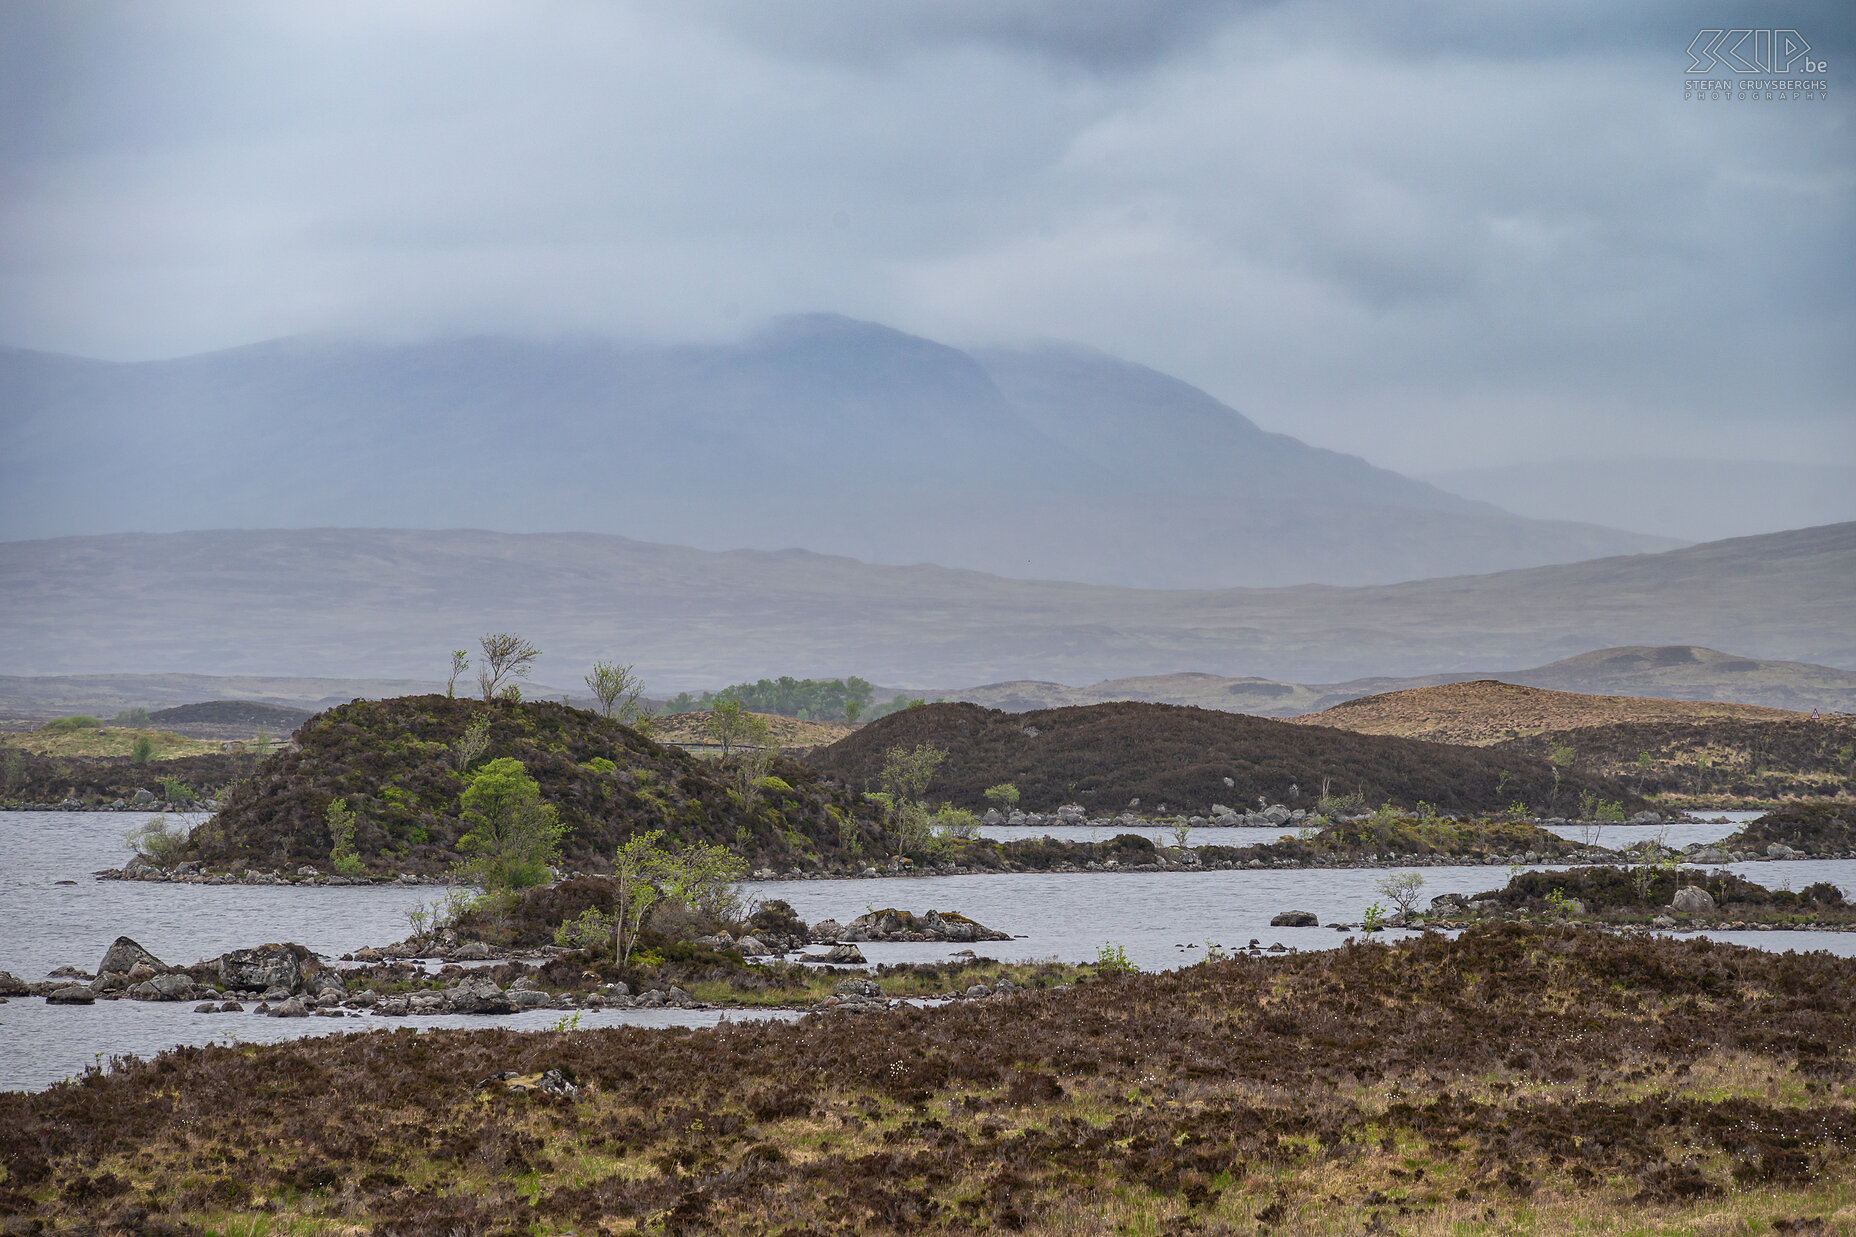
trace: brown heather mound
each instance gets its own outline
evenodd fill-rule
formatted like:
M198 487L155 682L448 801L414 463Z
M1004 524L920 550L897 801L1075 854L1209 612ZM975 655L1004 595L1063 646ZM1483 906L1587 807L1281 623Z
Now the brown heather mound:
M1548 731L1555 732L1614 723L1687 723L1726 719L1749 721L1805 721L1804 714L1752 705L1608 695L1591 695L1520 686L1493 680L1477 680L1364 696L1294 720L1295 724L1325 726L1363 733L1424 739L1454 744L1485 745Z
M1044 811L1075 801L1097 814L1117 813L1138 796L1144 811L1204 812L1214 803L1250 808L1260 800L1313 809L1326 779L1332 795L1358 795L1367 807L1387 801L1409 808L1423 801L1444 812L1495 812L1519 801L1542 813L1556 806L1562 816L1586 791L1636 810L1643 803L1613 781L1577 772L1562 777L1557 793L1548 764L1537 757L1346 731L1182 706L1121 702L1010 714L965 703L932 704L891 714L807 759L859 789L875 789L885 754L891 747L933 744L949 752L927 797L977 809L988 807L982 792L998 782L1017 785L1024 809Z
M1625 722L1507 740L1492 749L1546 758L1553 744L1572 748L1575 769L1613 778L1664 803L1704 807L1754 806L1792 799L1842 798L1844 814L1856 820L1856 805L1848 797L1856 788L1856 718L1797 719L1795 715L1784 721L1725 719L1684 722ZM1645 753L1650 758L1647 770L1638 763Z
M785 748L804 748L830 744L852 733L852 728L844 725L803 720L776 714L757 713L752 715L767 723L774 745ZM714 715L711 710L697 710L688 713L668 714L653 719L651 736L661 743L707 747L715 742L706 727Z
M1166 973L885 1015L824 1015L796 1024L741 1022L706 1031L627 1028L565 1033L404 1029L258 1045L183 1047L31 1094L0 1094L0 1209L10 1231L245 1232L503 1233L572 1231L759 1234L1005 1231L1100 1233L1832 1232L1823 1220L1850 1199L1856 959L1776 954L1706 942L1500 925L1464 933L1281 957L1239 957ZM579 1086L572 1098L478 1084L503 1071L534 1076L554 1068Z

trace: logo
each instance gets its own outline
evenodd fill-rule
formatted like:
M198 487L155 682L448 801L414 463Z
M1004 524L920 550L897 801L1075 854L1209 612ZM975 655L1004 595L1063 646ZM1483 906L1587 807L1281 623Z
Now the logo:
M1689 63L1683 82L1685 100L1735 102L1824 101L1828 96L1828 61L1813 58L1811 44L1795 29L1708 28L1699 31L1687 48Z
M1686 73L1693 75L1713 72L1718 65L1737 74L1774 73L1791 72L1795 66L1806 75L1827 72L1827 62L1809 59L1810 45L1798 31L1789 29L1702 29L1687 48L1691 63Z

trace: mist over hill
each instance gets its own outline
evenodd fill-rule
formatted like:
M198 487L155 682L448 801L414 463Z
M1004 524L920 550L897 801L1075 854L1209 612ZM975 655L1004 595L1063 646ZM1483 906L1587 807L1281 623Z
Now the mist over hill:
M933 686L1030 678L1074 682L1191 670L1308 683L1542 664L1605 647L1685 645L1734 649L1738 656L1856 666L1856 524L1842 524L1583 563L1373 587L1162 591L1014 579L931 566L891 567L800 551L715 553L599 535L332 529L103 536L0 543L0 663L10 674L191 673L425 679L443 676L449 649L470 647L484 631L519 630L545 650L537 680L572 684L596 657L636 662L653 694L782 675L832 678L854 673L880 683Z
M714 549L795 547L887 564L930 562L1015 576L1149 587L1388 583L1670 548L1678 542L1583 523L1530 520L1260 427L1199 389L1153 370L1073 347L966 352L873 324L813 314L780 320L737 343L681 346L480 338L388 345L296 338L172 360L120 364L0 348L0 536L15 539L136 531L284 527L489 527L515 532L586 530Z

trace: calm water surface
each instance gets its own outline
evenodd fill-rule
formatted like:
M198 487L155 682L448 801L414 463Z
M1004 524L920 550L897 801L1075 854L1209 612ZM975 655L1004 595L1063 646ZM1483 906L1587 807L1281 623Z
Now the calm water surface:
M328 957L405 937L408 910L438 894L433 888L211 887L93 880L92 872L123 863L122 832L146 818L130 813L0 813L0 967L33 981L64 963L93 970L116 935L130 935L168 963L185 964L265 941L296 941ZM1196 961L1208 940L1233 949L1255 940L1304 950L1332 947L1347 937L1331 929L1272 929L1267 920L1284 909L1312 910L1323 923L1359 921L1384 870L1291 870L1187 873L1037 874L774 883L749 886L763 897L786 899L809 922L831 917L845 922L871 908L956 909L1015 937L978 950L997 959L1091 960L1103 943L1117 942L1142 969L1165 969ZM236 1038L260 1041L396 1026L497 1026L543 1029L561 1018L557 1011L537 1011L490 1020L450 1017L275 1020L247 1014L194 1015L189 1003L102 1002L88 1007L53 1007L35 997L0 1004L0 1089L39 1088L114 1055L150 1055L168 1046ZM1828 880L1856 893L1856 860L1734 864L1735 872L1771 886ZM1505 868L1424 868L1423 900L1443 892L1474 893L1501 887ZM1723 937L1768 949L1821 949L1856 955L1856 934L1734 933ZM708 1025L723 1016L714 1011L587 1011L580 1025ZM873 963L943 959L955 946L899 943L862 946ZM1736 824L1673 828L1666 839L1677 845L1724 837ZM1603 844L1656 836L1657 828L1611 826ZM1282 830L1195 829L1192 842L1222 841L1217 834L1280 834Z

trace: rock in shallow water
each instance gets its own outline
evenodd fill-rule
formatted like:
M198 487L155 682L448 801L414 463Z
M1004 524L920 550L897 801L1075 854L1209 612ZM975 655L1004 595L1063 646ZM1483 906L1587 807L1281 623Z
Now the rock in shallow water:
M1270 922L1270 926L1283 927L1314 927L1319 926L1318 918L1314 913L1298 910L1283 911L1274 916Z

